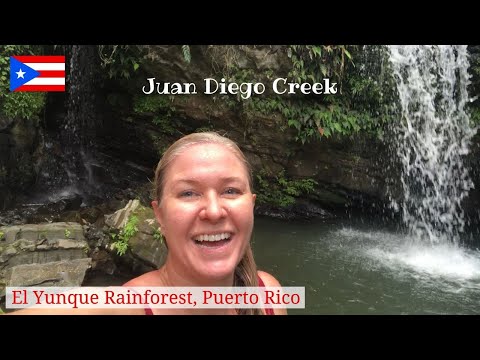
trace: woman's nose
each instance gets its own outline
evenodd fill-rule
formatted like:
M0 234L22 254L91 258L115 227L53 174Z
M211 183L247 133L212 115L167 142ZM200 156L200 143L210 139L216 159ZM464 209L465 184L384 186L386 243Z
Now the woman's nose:
M213 221L217 221L225 217L227 213L222 201L217 194L209 194L205 198L204 208L200 211L200 215L201 219L206 220Z

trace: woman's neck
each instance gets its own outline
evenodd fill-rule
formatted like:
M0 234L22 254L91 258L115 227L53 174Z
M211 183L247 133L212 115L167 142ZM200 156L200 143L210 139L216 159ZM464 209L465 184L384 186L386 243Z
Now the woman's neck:
M233 286L234 278L234 274L224 279L197 279L193 276L189 274L185 274L179 271L167 261L162 268L158 270L159 278L162 286L189 287L214 287ZM238 314L234 308L199 308L195 309L191 308L185 308L183 309L170 309L166 310L166 313L184 314L207 315L229 314L232 315Z
M207 279L195 276L195 274L183 272L178 270L178 267L174 266L167 260L163 267L159 270L159 274L161 281L164 286L181 286L185 287L194 286L217 287L229 286L233 286L234 282L234 273L230 274L228 277L215 279Z

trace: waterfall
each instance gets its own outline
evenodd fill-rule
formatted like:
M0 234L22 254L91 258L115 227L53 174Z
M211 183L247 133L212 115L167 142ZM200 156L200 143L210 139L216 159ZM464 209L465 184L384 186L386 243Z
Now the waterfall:
M463 162L463 157L468 153L471 140L476 131L470 124L470 120L466 110L466 105L469 100L467 90L469 83L467 47L459 45L445 46L410 45L408 46L388 46L390 53L389 59L396 81L401 109L401 118L395 125L395 152L401 165L401 183L403 191L403 198L398 206L401 210L403 221L413 238L424 243L439 244L457 244L465 227L465 221L462 202L474 185Z
M48 194L49 201L55 201L59 198L76 194L83 198L96 191L96 186L93 181L90 163L93 157L96 120L95 98L96 94L95 72L97 55L95 46L69 45L64 47L67 62L66 75L66 91L63 98L63 104L64 112L52 116L50 131L45 135L44 150L45 155L42 159L36 190L38 194ZM52 94L58 99L59 94Z
M91 151L93 147L93 139L95 135L95 87L94 82L95 62L94 60L96 55L95 47L91 46L72 45L69 51L69 57L68 96L66 102L67 113L61 126L61 138L62 148L65 149L67 171L71 185L86 184L91 185L91 176L87 175L91 173L88 166Z
M93 145L91 137L94 135L95 125L95 82L96 50L94 46L90 46L72 45L68 52L69 62L68 87L68 95L66 103L67 112L64 120L62 132L64 134L63 139L67 146L75 145L85 151Z

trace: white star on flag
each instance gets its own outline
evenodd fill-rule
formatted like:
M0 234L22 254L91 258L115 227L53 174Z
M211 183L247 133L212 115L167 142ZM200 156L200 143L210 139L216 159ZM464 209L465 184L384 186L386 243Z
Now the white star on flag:
M24 74L27 72L23 72L21 68L20 68L18 72L16 72L17 75L17 79L22 78L24 78Z

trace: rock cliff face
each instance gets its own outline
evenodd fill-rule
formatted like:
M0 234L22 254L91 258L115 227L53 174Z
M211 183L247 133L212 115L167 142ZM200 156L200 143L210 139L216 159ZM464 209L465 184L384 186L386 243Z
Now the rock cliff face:
M4 295L5 286L81 286L85 273L91 264L91 259L87 257L88 244L85 240L82 226L77 223L53 223L49 224L27 224L19 226L0 227L0 297Z
M234 78L246 82L272 83L272 79L286 77L292 66L284 46L189 46L191 62L186 61L180 45L151 45L139 47L145 54L140 67L129 79L100 83L95 108L98 113L95 143L96 149L108 158L118 160L132 169L142 169L146 181L153 178L153 170L162 152L168 144L183 134L195 131L214 130L224 133L237 142L250 160L255 174L262 172L272 175L283 172L288 179L314 179L318 184L314 192L303 196L303 200L327 210L364 209L376 211L388 202L387 187L394 196L401 196L398 191L398 178L386 145L377 139L363 133L350 137L331 137L302 144L296 140L297 132L279 112L258 112L238 97L228 97L218 94L204 95L204 79L210 77L219 80L223 76L229 81ZM29 188L35 181L44 158L50 156L51 151L43 148L41 132L38 125L24 124L19 120L0 118L0 206L10 205L15 193ZM171 96L154 94L148 95L142 91L149 77L160 83L193 83L197 85L197 94ZM476 170L478 143L477 139L468 162L472 169L476 188L480 188L480 176ZM472 218L476 218L477 193L473 191L466 203ZM102 179L109 178L111 183L121 179L108 168L108 162L102 162ZM155 106L137 105L150 100ZM477 48L472 47L473 54L478 53ZM47 123L55 123L47 119Z
M39 143L39 133L36 121L30 121L19 119L12 119L5 116L0 113L0 210L14 202L15 196L15 192L20 192L30 186L35 182L36 174L36 167L35 169L36 157L35 153L38 149Z
M255 174L265 171L269 174L278 174L283 170L289 179L312 179L319 182L315 192L305 196L306 200L328 210L341 210L369 206L371 201L381 203L386 201L384 163L385 146L375 138L361 135L350 138L324 137L319 141L303 144L296 140L297 131L287 125L287 120L276 112L265 113L253 110L242 100L227 100L218 94L204 95L204 79L211 77L220 81L220 74L230 74L234 63L237 74L245 71L244 81L271 84L273 79L286 76L291 68L291 63L281 46L190 46L192 63L185 62L180 46L145 46L147 54L141 68L143 72L130 81L123 94L118 91L118 86L111 87L110 98L125 100L115 102L120 105L112 109L101 135L103 144L108 144L106 151L124 155L132 161L143 159L142 166L153 168L166 145L183 134L210 129L224 133L237 142L250 160ZM155 78L155 82L166 83L193 83L197 85L197 94L168 96L155 94L145 95L142 90L144 86L148 89L146 78ZM158 111L135 113L125 102L148 97L152 99L162 97L167 100ZM154 124L157 115L164 119Z

